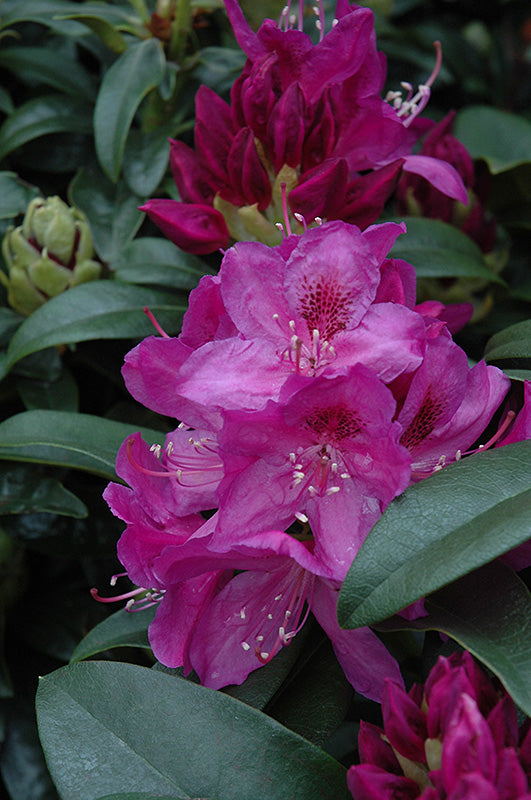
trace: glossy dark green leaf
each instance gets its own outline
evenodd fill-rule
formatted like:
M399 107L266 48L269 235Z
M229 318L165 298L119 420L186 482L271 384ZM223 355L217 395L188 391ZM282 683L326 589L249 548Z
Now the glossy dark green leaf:
M291 674L272 703L266 707L267 713L288 728L318 746L322 746L345 717L354 693L352 687L346 678L329 641L321 638L320 642L301 658L296 670Z
M524 542L530 537L529 522L531 511L531 441L524 441L479 454L449 466L408 489L390 505L372 529L353 562L342 588L338 606L338 617L343 627L353 628L371 624L395 613L415 601Z
M96 251L103 260L111 262L118 258L124 246L132 240L144 217L143 213L137 209L143 200L133 193L121 182L115 185L95 165L80 170L70 185L69 192L70 202L85 212L89 220Z
M175 794L169 795L164 795L140 792L129 793L129 792L124 793L120 792L121 793L116 793L95 799L96 800L188 800L188 797L184 795L179 796ZM212 800L209 798L202 798L202 800Z
M17 389L27 410L40 409L48 409L62 411L77 411L79 406L79 394L76 382L72 376L67 370L63 370L58 379L53 382L43 382L32 379L22 378L17 381Z
M220 797L226 800L286 800L322 800L327 797L342 800L348 799L344 768L324 753L258 711L226 695L159 672L128 664L111 662L82 662L62 669L41 679L37 696L37 709L40 734L50 770L63 800L90 800L102 794L140 791L197 798Z
M116 181L120 172L125 143L134 115L143 97L161 81L164 75L165 60L161 44L156 38L150 38L131 46L122 54L105 75L99 91L94 114L94 128L96 149L101 166L111 180Z
M448 634L482 661L498 676L513 698L527 714L531 714L531 596L524 583L511 569L497 560L477 570L440 590L426 599L427 616L410 622L396 617L380 626L389 630L408 628L419 630L438 630Z
M25 80L29 79L47 85L64 93L79 97L83 96L89 102L94 100L96 94L95 81L79 62L72 58L67 59L64 52L57 52L51 47L27 47L18 47L0 49L0 65Z
M393 258L401 258L413 265L418 278L449 278L456 277L481 278L490 282L503 282L487 265L479 247L462 231L442 221L418 217L406 217L407 233L399 237L390 253Z
M163 177L168 166L169 160L169 145L168 138L170 131L158 129L148 134L137 130L131 130L127 139L123 159L123 169L124 179L132 192L143 197L147 197L153 194Z
M27 102L17 108L4 122L0 128L0 160L17 148L24 144L47 134L63 132L89 134L92 130L92 121L91 108L87 104L85 100L63 95L43 95Z
M170 333L178 332L185 308L176 296L156 290L125 285L118 282L106 281L94 281L74 288L52 299L42 306L19 327L8 348L8 367L12 366L23 357L53 345L99 339L142 338L153 333L153 326L143 311L144 307L148 306L159 322Z
M49 477L45 477L37 471L21 465L11 466L0 464L0 514L23 514L39 512L53 513L80 519L88 516L88 510L84 503L57 480Z
M38 189L22 181L15 172L3 171L0 174L0 219L9 219L25 212L27 206L33 198L39 195ZM5 314L9 309L0 309Z
M94 655L116 647L138 647L146 649L150 649L147 633L148 628L154 618L156 609L146 609L145 611L129 612L122 608L100 623L87 634L76 647L70 659L71 663L81 661ZM118 593L115 589L108 592L110 596Z
M38 0L37 4L34 0L4 0L2 4L2 14L0 18L0 31L17 23L24 22L33 22L52 27L59 32L65 35L83 35L86 31L86 27L76 22L58 22L55 15L73 13L80 8L76 4L67 0Z
M45 410L23 412L0 422L0 459L24 461L51 464L85 470L102 476L107 479L116 480L114 468L117 451L126 437L139 429L130 425L91 415ZM152 442L161 442L164 437L159 432L148 429L141 429L145 440Z
M511 326L496 334L488 341L485 351L485 359L490 362L507 360L508 359L531 359L531 320L527 320Z
M458 113L455 123L455 134L466 147L474 158L480 158L486 161L491 172L496 174L526 163L531 162L531 123L521 116L487 106L469 106Z
M125 282L147 285L155 285L159 284L180 289L194 289L201 277L209 272L207 265L198 257L181 251L172 243L165 239L156 237L144 237L136 239L124 248L114 267L116 272L116 277Z

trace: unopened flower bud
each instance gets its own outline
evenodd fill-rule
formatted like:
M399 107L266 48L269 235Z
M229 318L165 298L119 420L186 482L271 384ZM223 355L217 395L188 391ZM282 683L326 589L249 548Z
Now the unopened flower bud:
M8 289L8 302L15 310L24 315L29 315L47 300L78 284L99 278L102 264L95 260L91 234L86 217L80 210L69 206L57 196L46 198L35 198L28 206L22 225L8 230L2 243L2 252L9 274L0 273L0 279Z

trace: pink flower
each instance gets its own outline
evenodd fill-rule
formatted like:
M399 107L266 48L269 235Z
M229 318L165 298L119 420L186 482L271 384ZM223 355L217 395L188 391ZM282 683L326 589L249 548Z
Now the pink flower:
M128 594L131 609L157 603L158 611L148 634L156 657L169 667L183 666L186 674L194 669L204 685L216 688L244 681L249 673L269 662L283 646L287 646L303 625L310 608L329 637L348 678L357 689L372 698L379 698L386 676L401 682L397 664L379 640L369 629L341 631L336 619L338 584L325 564L315 555L311 541L301 541L277 529L243 539L224 553L211 549L212 534L216 524L215 516L206 522L198 513L180 517L176 494L194 473L197 464L185 464L186 454L174 457L175 451L166 449L163 464L137 434L122 445L117 462L117 472L133 488L111 483L104 494L113 512L128 524L118 544L118 554L131 580L140 588ZM207 454L207 463L213 467L213 483L220 466ZM170 458L180 465L180 475L168 470Z
M212 545L218 549L229 547L252 531L259 532L275 526L284 528L299 520L309 524L315 540L315 556L323 560L336 580L342 580L366 535L390 501L406 487L410 480L410 456L398 442L402 428L393 421L395 402L389 389L366 367L356 364L335 377L291 378L285 384L285 401L271 402L260 412L227 412L223 414L224 424L219 434L219 453L224 463L226 476L219 488L220 518Z
M351 767L348 773L348 784L355 800L391 800L398 797L414 800L510 800L529 800L531 796L531 732L528 722L519 729L515 706L507 693L485 675L469 654L465 653L439 659L424 687L415 685L409 693L391 681L386 681L382 704L384 730L362 722L359 737L360 765Z
M291 28L285 15L280 26L266 19L256 34L249 28L236 0L226 0L226 8L238 41L249 58L232 90L230 106L204 85L197 91L194 150L182 142L172 142L170 162L182 202L153 199L142 208L175 244L193 253L207 253L228 245L231 239L277 244L281 237L274 223L285 217L282 185L286 187L290 211L289 222L295 232L302 231L303 217L310 223L317 217L353 222L363 228L375 221L403 171L421 175L446 195L466 203L468 199L459 175L450 164L427 155L411 155L412 148L426 126L416 118L429 98L431 78L417 96L403 102L394 94L392 106L379 97L385 77L384 57L376 49L372 12L340 0L337 5L335 26L324 36L324 15L320 16L321 41L315 45L307 34Z

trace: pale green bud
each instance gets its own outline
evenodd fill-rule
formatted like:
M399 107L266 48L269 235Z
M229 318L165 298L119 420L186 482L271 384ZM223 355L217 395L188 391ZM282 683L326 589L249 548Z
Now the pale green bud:
M86 217L80 210L69 206L57 196L47 198L36 198L29 204L22 225L8 230L2 243L2 252L9 274L0 273L0 279L8 289L8 302L18 312L27 316L49 299L78 284L99 278L101 273L101 264L95 259L91 234Z

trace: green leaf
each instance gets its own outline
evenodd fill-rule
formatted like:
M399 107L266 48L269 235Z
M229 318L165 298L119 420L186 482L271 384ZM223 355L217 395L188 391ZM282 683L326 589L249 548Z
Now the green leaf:
M170 132L161 128L149 133L136 130L131 130L128 137L123 158L123 167L124 179L130 188L135 194L146 197L154 192L165 174L169 161L169 148L168 137Z
M126 285L111 281L95 281L72 288L43 305L20 326L12 338L8 351L8 369L25 356L53 345L99 339L142 338L153 333L153 326L143 311L144 307L148 306L163 328L172 333L178 332L185 309L176 296L156 290Z
M487 106L470 106L458 112L455 123L455 135L468 149L473 158L486 160L491 172L495 174L531 162L531 123L521 116Z
M425 606L429 616L409 622L396 616L378 627L388 630L411 628L418 630L438 630L448 634L482 661L497 675L513 698L527 714L531 714L531 638L530 633L531 607L531 597L523 581L508 567L498 561L487 565L458 580L427 598Z
M112 263L120 254L124 246L130 242L144 219L144 214L137 209L142 199L131 193L124 183L113 184L96 166L80 169L69 188L69 197L71 204L81 209L88 217L96 251L103 260Z
M51 47L13 47L0 50L0 65L25 80L29 79L36 82L46 84L62 92L78 97L83 97L89 101L93 101L96 95L95 82L91 75L73 58L67 59L64 52L57 52Z
M58 481L49 477L45 477L34 469L30 469L21 465L13 466L0 465L0 514L24 514L40 512L53 513L79 519L88 517L88 510L84 503Z
M5 88L0 86L0 112L9 115L15 110L15 108L11 97Z
M27 206L32 199L40 194L38 189L22 181L15 172L3 171L0 174L0 219L9 219L25 212ZM6 309L0 309L2 312Z
M58 379L52 382L45 382L22 378L17 381L17 389L27 410L40 409L49 409L61 411L77 411L79 404L79 394L76 382L72 376L67 370L63 370Z
M110 795L106 795L96 800L187 800L187 797L183 795L177 796L176 794L168 795L164 795L140 792L128 793L130 792L124 793L121 792ZM201 800L209 800L208 798L204 798Z
M0 160L17 148L46 134L63 132L89 134L93 131L90 110L85 100L61 95L44 95L29 101L18 107L14 113L6 119L0 128Z
M199 257L183 252L168 240L156 237L144 237L136 239L124 248L119 258L114 265L116 277L125 282L148 285L159 284L180 289L192 289L196 287L201 277L209 272L207 265Z
M494 335L487 343L485 350L485 357L488 362L501 361L508 359L531 359L531 320L524 321L513 325Z
M143 97L161 81L164 75L165 60L161 44L156 38L150 38L129 47L116 61L105 75L97 98L94 116L95 143L99 161L104 171L112 181L117 181L120 172L126 139L135 113Z
M117 480L114 468L117 451L124 440L139 428L126 424L91 415L47 410L37 410L24 412L13 416L0 423L0 459L24 461L50 464L85 470L100 475L109 480ZM161 442L165 438L160 432L141 428L142 436L149 442Z
M33 0L14 0L10 3L3 0L2 5L2 15L0 19L0 31L21 22L33 22L52 27L67 35L82 35L85 31L84 26L74 22L59 22L55 21L55 15L79 11L79 7L74 3L67 0L38 0L38 4Z
M125 663L105 662L82 662L62 669L40 680L37 702L40 735L50 771L63 800L91 800L101 794L139 791L193 797L221 797L225 800L287 800L315 800L333 796L335 800L349 800L344 768L327 755L266 716L226 695L156 671Z
M75 649L70 659L71 663L78 662L97 654L116 647L138 647L151 650L147 634L148 628L155 616L155 609L147 609L140 612L129 612L122 608L94 627L82 640Z
M341 590L338 607L338 617L343 628L353 628L371 624L395 613L415 601L524 542L529 538L529 519L531 508L531 441L524 441L479 454L449 466L408 489L388 507L371 531L354 560Z
M456 277L481 278L487 281L504 283L502 279L490 270L478 246L462 231L444 222L420 217L404 217L408 232L398 238L390 253L391 257L403 259L414 266L418 278L449 278Z
M279 694L266 709L267 713L285 726L318 746L322 746L345 717L354 693L339 663L329 640L323 641L321 636L319 644L313 647L282 687Z

